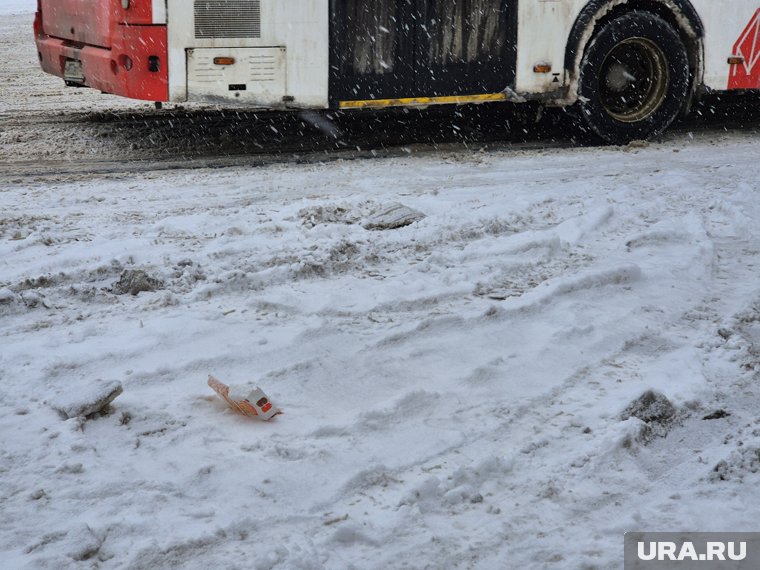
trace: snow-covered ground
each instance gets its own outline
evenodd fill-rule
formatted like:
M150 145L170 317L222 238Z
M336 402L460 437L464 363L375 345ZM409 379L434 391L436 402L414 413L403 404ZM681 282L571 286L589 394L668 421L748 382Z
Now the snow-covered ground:
M631 530L755 530L760 493L760 227L758 141L751 131L723 133L708 130L641 148L431 152L400 158L215 170L48 176L43 183L20 174L0 183L0 568L432 568L620 568L624 532ZM56 114L68 111L147 107L85 90L67 90L37 70L30 24L34 1L3 0L0 25L0 111L16 130L0 127L0 156L41 160L66 139L39 140ZM285 412L268 424L231 413L206 385L208 373L235 384L260 385ZM65 420L58 410L76 410L97 389L124 386L106 414ZM374 214L399 203L425 216L410 226L368 230ZM69 136L71 161L104 151L83 129ZM650 389L672 401L629 414L626 407ZM129 295L125 277L143 270L149 290Z
M625 530L753 530L760 501L760 394L757 390L760 347L760 220L758 142L744 134L661 143L642 149L588 149L492 153L464 152L396 159L136 175L56 184L0 183L0 500L3 505L0 557L4 568L525 568L619 568ZM261 386L286 413L268 424L230 412L205 384L209 372L228 382ZM55 402L87 394L99 380L122 382L124 389L109 413L86 421L59 417ZM640 419L620 417L628 404L650 388L666 395L677 408L674 418L647 428ZM426 216L408 227L383 230L364 229L374 213L398 202ZM115 285L129 269L142 270L160 282L153 291L122 295Z
M37 4L37 0L3 0L2 6L0 6L0 15L19 14L25 14L32 13L36 10Z

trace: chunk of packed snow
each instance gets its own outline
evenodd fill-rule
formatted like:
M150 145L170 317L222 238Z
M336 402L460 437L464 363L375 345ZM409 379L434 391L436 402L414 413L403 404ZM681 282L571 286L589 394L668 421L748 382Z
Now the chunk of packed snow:
M410 225L425 218L425 214L399 203L394 203L386 207L375 212L368 218L363 227L369 230L387 230L396 229Z
M122 384L118 381L96 381L89 389L72 391L61 396L51 403L51 406L61 414L65 418L85 417L90 416L105 409L116 397L123 393Z

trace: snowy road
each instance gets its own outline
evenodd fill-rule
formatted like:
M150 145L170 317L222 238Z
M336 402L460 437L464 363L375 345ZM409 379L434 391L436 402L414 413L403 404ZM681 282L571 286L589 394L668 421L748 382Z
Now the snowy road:
M663 144L632 152L618 149L554 150L529 155L456 153L431 157L156 174L68 184L4 185L1 192L1 421L3 438L1 494L9 524L0 536L0 550L13 567L147 567L234 565L246 555L263 568L427 567L618 566L623 531L635 529L748 529L756 521L757 487L757 356L759 348L757 142L730 136L720 143ZM207 372L233 382L258 382L287 412L270 425L252 423L227 411L204 386ZM61 420L47 404L62 394L83 391L97 378L122 380L125 389L111 415L87 422ZM672 398L682 417L665 438L639 442L639 420L618 417L628 403L650 387ZM361 224L375 209L398 201L428 216L407 228L369 232ZM108 291L126 269L143 269L163 283L157 291L131 296ZM715 479L713 468L725 459L730 469L725 481ZM720 408L731 416L701 420Z
M324 162L332 160L429 154L466 150L517 151L571 146L573 132L557 113L546 112L536 123L536 110L523 106L505 108L500 106L434 107L425 111L395 110L377 112L330 114L328 118L311 114L256 112L249 109L216 109L193 105L169 105L162 111L156 111L152 104L127 100L86 89L65 88L61 79L41 73L31 38L31 15L13 15L26 0L15 0L15 10L1 5L0 11L12 12L0 21L0 139L0 177L15 180L57 182L99 174L119 174L187 168L212 168L261 165L286 162ZM719 136L727 124L733 132L753 137L760 122L760 98L744 96L725 101L712 98L709 106L697 109L689 119L673 128L663 140L682 140L685 136L713 140Z
M461 147L386 158L214 169L22 175L0 178L0 502L3 506L0 555L4 568L593 568L620 568L624 532L632 530L755 530L760 493L760 226L760 148L752 125L734 130L681 131L647 147L472 151ZM269 424L254 422L229 412L205 384L209 372L228 382L259 384L286 413ZM62 419L53 408L60 399L87 393L98 379L120 381L125 389L107 414L88 420ZM676 409L662 421L622 417L627 405L651 388L667 396ZM369 230L373 215L398 202L426 216L405 228ZM34 140L0 128L5 167L37 155ZM153 291L122 295L116 285L127 270L151 275ZM85 128L77 140L97 159L112 160ZM34 100L14 100L16 122L34 113ZM81 91L93 113L113 108ZM59 99L62 110L82 106Z

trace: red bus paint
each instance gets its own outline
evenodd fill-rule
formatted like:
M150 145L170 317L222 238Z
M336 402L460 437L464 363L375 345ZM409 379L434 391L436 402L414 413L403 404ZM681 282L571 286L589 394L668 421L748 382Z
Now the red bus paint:
M734 65L729 78L728 89L755 89L760 88L760 9L758 9L751 21L742 33L733 48L733 54L744 58L744 64Z
M45 16L43 23L43 32L47 35L64 40L106 48L110 47L115 25L115 16L112 5L107 2L93 3L86 0L41 0L41 6L42 12Z
M168 101L168 43L166 25L152 25L152 7L150 2L134 2L131 8L125 12L120 0L109 0L94 4L89 0L40 0L34 28L39 58L45 72L64 78L66 61L80 62L85 85L105 92L130 98L152 101Z

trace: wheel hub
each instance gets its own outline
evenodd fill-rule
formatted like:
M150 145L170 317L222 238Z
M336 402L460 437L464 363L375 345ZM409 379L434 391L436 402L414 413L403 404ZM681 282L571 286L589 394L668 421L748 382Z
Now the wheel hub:
M658 110L667 96L670 79L666 57L661 48L649 39L636 37L627 39L613 47L605 58L601 68L599 85L601 101L606 112L615 119L622 122L633 123L646 119Z

